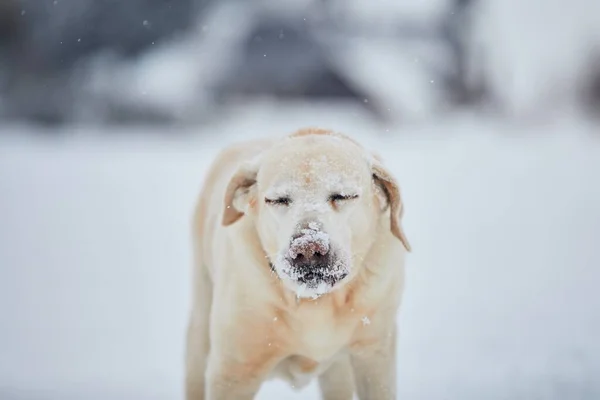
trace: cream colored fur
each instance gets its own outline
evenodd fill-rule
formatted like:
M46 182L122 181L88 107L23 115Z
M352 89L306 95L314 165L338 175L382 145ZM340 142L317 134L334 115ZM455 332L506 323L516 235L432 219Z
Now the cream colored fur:
M396 316L403 290L405 253L410 247L401 227L402 203L397 183L380 159L345 136L321 129L305 129L282 139L247 142L227 148L215 160L205 180L196 209L193 230L195 259L192 308L187 339L186 400L252 400L264 381L272 376L286 379L296 388L301 388L314 377L318 379L324 400L351 400L355 392L361 400L390 400L396 398ZM285 277L281 271L273 272L269 265L289 244L295 225L308 218L318 219L335 244L344 249L350 274L333 287L305 298L296 283ZM327 200L331 191L353 191L360 197L341 203ZM280 196L284 192L294 200L290 207L267 205L265 197Z

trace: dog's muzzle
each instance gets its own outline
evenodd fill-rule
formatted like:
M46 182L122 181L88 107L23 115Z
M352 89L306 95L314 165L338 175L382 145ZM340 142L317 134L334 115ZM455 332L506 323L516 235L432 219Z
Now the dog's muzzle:
M331 249L329 241L329 236L322 231L310 229L303 229L300 234L294 235L291 241L285 258L285 262L289 267L287 273L293 280L302 285L305 285L310 288L315 288L321 285L333 286L348 275L347 270L336 253Z

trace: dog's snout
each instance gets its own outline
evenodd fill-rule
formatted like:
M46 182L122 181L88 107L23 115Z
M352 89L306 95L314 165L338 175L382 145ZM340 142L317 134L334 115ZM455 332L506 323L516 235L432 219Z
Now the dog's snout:
M324 258L329 252L329 236L321 230L321 224L315 221L305 221L298 226L298 231L291 239L289 251L289 256L296 261L302 261L315 260L320 258Z
M325 257L329 252L329 246L327 242L318 238L312 238L300 235L292 240L290 247L290 256L294 259L304 258L308 260L317 257Z
M333 286L348 275L348 268L344 259L340 258L339 253L335 245L330 244L330 237L328 233L323 230L323 225L317 221L304 221L297 225L297 229L291 238L286 257L286 264L290 271L290 277L298 283L314 289L320 287L320 285Z

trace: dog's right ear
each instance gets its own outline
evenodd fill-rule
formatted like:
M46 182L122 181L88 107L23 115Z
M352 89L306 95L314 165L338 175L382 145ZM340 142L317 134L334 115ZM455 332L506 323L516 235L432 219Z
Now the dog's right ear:
M248 204L250 192L256 183L256 179L258 171L258 163L248 163L239 167L229 182L225 194L224 205L225 205L222 222L222 226L227 226L232 224L239 220L244 214Z
M383 166L381 158L374 154L371 167L374 181L381 191L386 201L386 208L390 208L390 229L393 235L399 239L407 251L411 252L411 247L402 227L401 222L404 207L402 201L398 184L387 168Z

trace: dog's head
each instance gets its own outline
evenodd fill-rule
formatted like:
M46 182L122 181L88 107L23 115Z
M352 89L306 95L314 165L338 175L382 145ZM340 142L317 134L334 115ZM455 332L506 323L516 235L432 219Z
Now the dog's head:
M263 153L259 158L239 168L230 181L226 193L223 225L232 224L246 214L254 223L271 267L284 283L300 297L317 297L341 285L356 275L363 259L375 241L383 220L390 221L387 226L409 251L410 247L401 227L402 204L397 184L380 160L346 137L318 130L317 134L297 134L285 139Z

